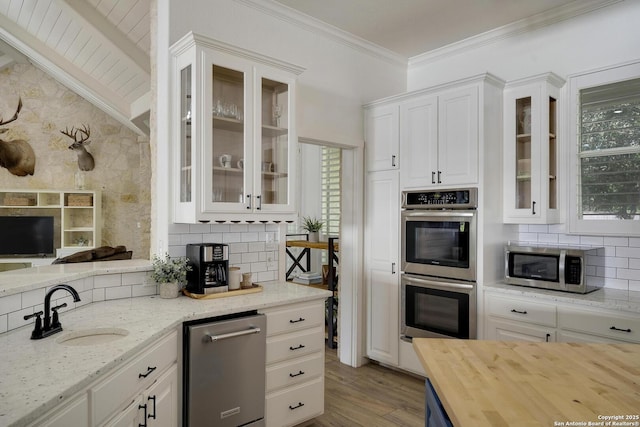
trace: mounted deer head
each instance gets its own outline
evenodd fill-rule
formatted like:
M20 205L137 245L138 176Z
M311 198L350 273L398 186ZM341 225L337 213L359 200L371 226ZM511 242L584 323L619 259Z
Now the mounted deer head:
M89 126L83 125L83 129L75 129L74 127L69 131L67 127L61 133L73 139L75 141L68 148L75 151L77 155L78 168L83 171L90 171L94 169L95 165L95 161L92 155L86 150L85 145L89 145L90 130ZM78 136L79 132L81 134L79 139Z
M9 172L17 176L33 175L35 167L35 154L32 148L28 142L24 140L13 140L5 141L0 138L0 166L9 170ZM22 102L20 97L16 111L12 118L5 121L0 116L0 126L13 122L17 119L22 107ZM4 128L0 130L0 134L5 133L8 129Z

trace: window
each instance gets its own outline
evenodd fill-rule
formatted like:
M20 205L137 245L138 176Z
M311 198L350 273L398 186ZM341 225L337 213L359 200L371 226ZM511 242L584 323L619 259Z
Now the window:
M574 173L572 189L576 195L569 200L575 200L575 206L568 206L570 231L588 234L640 234L640 66L636 63L634 71L626 66L580 76L570 82L571 99L577 100L572 116L577 122L571 140L576 142L571 154L573 160L572 167Z
M338 236L340 231L340 203L341 193L340 189L341 185L341 148L322 147L321 194L322 199L321 206L322 211L321 215L321 219L325 224L324 228L325 232L328 236Z

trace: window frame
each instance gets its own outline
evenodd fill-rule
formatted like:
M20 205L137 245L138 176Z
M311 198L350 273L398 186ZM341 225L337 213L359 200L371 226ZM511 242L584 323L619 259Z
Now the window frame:
M580 90L633 79L640 78L640 61L637 61L569 76L567 88L568 98L567 132L569 144L568 151L568 190L567 217L568 233L573 234L608 236L640 236L640 221L634 220L586 220L579 218L580 206L579 194L580 178L579 132L580 124Z

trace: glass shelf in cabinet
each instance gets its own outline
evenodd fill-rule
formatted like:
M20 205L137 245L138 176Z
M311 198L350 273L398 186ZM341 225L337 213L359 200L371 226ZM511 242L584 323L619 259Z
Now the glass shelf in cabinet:
M231 131L238 132L242 132L245 124L241 121L233 118L228 118L224 117L214 116L213 119L213 128L216 129Z
M288 173L284 172L262 172L262 174L265 178L269 178L273 179L278 178L284 178L288 177Z
M241 173L245 170L243 169L231 167L213 166L213 170L217 172L222 172L237 173Z
M262 128L262 136L265 137L276 137L286 135L288 134L288 129L286 128L277 127L269 125L263 125Z

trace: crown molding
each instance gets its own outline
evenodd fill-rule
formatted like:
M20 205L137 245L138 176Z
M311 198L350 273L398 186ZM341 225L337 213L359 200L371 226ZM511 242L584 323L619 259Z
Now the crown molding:
M323 36L361 52L378 58L397 66L406 67L408 59L405 57L343 30L284 5L272 0L235 0L236 2L244 5L313 33Z
M625 0L577 0L567 4L497 28L465 39L431 51L409 58L408 63L409 67L415 66L457 55L489 44L548 26L619 3Z

